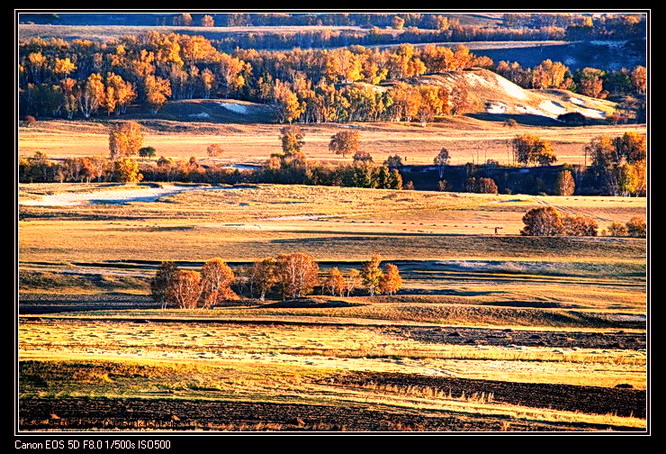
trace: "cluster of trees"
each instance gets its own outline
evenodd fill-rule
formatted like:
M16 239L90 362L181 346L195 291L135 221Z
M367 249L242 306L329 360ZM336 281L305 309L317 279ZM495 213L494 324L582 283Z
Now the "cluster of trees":
M239 294L263 301L270 295L275 295L283 299L300 298L313 292L318 287L322 294L326 293L336 296L349 296L359 289L363 289L371 296L379 294L394 294L402 287L402 279L396 265L388 263L381 267L381 258L376 255L362 265L361 270L350 269L343 272L337 267L333 267L323 276L314 257L306 253L285 253L259 260L234 272L221 258L214 258L205 262L200 271L179 269L176 263L171 261L162 262L150 283L151 295L155 301L161 304L162 308L173 307L185 309L200 308L209 308L226 301L239 299Z
M521 28L515 29L452 25L444 29L427 29L401 26L397 19L395 24L384 29L375 26L362 30L335 30L327 29L300 31L263 31L233 35L215 40L215 44L220 50L231 52L238 47L268 50L280 50L294 47L305 48L329 48L349 46L382 46L397 45L407 42L417 44L425 44L443 42L504 41L566 40L567 29L557 27L545 27L538 29Z
M598 236L598 224L594 218L582 215L572 215L564 213L552 206L547 206L530 209L522 218L525 227L521 230L521 235L530 236ZM646 222L643 218L637 216L632 218L625 224L614 222L609 225L607 229L602 231L602 235L614 236L645 237L647 229Z
M645 135L634 132L627 132L620 136L615 137L601 136L594 138L584 148L586 165L585 174L582 178L586 178L591 186L601 188L602 192L612 195L619 195L623 196L636 195L645 196L647 188L647 144ZM533 164L543 166L549 166L557 160L551 143L535 135L518 135L512 141L515 161L524 165ZM555 195L570 195L574 193L576 183L573 175L569 170L565 170L558 176L554 191ZM591 157L591 164L587 166L588 157Z
M50 182L80 182L84 183L101 182L137 183L143 180L143 175L140 168L140 164L134 159L127 157L111 160L102 156L67 158L60 162L51 161L43 152L37 151L33 156L20 158L18 171L19 181L27 183Z
M77 115L87 118L100 114L124 114L130 105L137 103L155 113L170 99L229 97L266 103L274 106L279 121L289 123L296 121L308 122L395 121L418 119L424 123L439 115L463 114L470 106L466 90L460 87L449 90L442 87L406 81L421 75L479 67L491 69L525 88L564 88L595 97L606 97L609 93L644 95L646 88L646 67L638 66L632 70L604 71L593 68L583 68L573 73L563 63L545 60L534 68L523 68L516 62L503 61L496 65L487 57L474 55L464 44L453 48L429 44L419 47L404 43L388 49L368 48L358 45L334 49L294 49L287 51L256 50L253 46L236 47L228 53L219 51L212 41L203 37L171 33L148 32L142 35L124 37L112 42L98 43L89 41L33 38L20 44L19 53L20 110L22 116L62 116L70 119Z
M54 116L62 115L72 118L77 112L86 118L101 112L123 114L130 103L137 102L156 113L167 100L198 97L207 98L213 93L224 95L234 94L237 89L245 85L243 74L250 71L247 64L230 55L218 52L210 41L200 36L194 36L149 32L143 35L123 37L112 43L100 43L77 39L69 42L55 38L47 39L35 38L20 44L19 71L20 105L23 115Z
M400 83L378 88L374 86L385 81L396 81L428 73L477 67L492 67L493 61L485 57L475 57L464 45L453 49L431 45L418 49L410 44L403 44L393 49L370 49L360 46L329 50L295 50L280 52L258 51L252 48L238 49L232 54L220 52L205 37L149 32L143 35L124 37L110 43L95 43L90 41L35 38L20 44L19 69L20 107L22 116L63 116L72 119L76 114L86 118L99 114L124 114L130 104L137 103L155 113L170 99L232 97L269 103L275 106L279 119L284 122L360 121L386 119L397 120L414 118L430 110L436 115L462 111L457 100L463 96L435 89ZM413 105L417 97L419 106Z
M492 69L497 73L520 86L529 89L546 89L553 88L569 90L584 95L597 98L605 98L611 95L620 96L625 95L644 96L647 88L647 69L643 66L639 65L630 70L625 68L618 70L603 70L589 67L581 68L573 72L564 63L547 59L532 68L523 67L517 62L501 61Z
M632 218L624 224L617 222L612 222L607 229L602 231L602 235L617 237L646 237L647 233L647 227L645 219L637 216Z
M231 286L235 279L235 275L229 266L220 258L215 258L206 262L200 271L179 269L175 263L170 261L162 262L156 274L150 282L151 295L155 301L160 303L163 309L169 306L183 308L211 307L223 301L238 298Z
M598 232L598 225L595 219L589 216L577 215L572 215L562 212L556 208L551 206L547 206L530 209L522 218L525 227L521 231L521 235L530 236L597 236Z
M632 132L628 132L618 137L599 136L593 139L585 148L586 158L590 156L592 161L589 167L590 177L596 182L596 186L603 188L604 192L613 195L645 195L647 191L647 151L646 136Z
M240 34L220 39L216 44L220 49L231 51L237 47L251 47L257 49L283 49L296 46L304 48L313 47L336 47L354 45L386 45L404 42L421 43L478 41L541 40L624 39L645 37L646 26L645 17L640 15L622 14L592 18L577 14L507 14L501 27L486 27L462 23L453 15L408 13L402 14L342 14L295 15L287 14L236 14L214 15L215 24L235 26L287 25L291 26L318 25L359 26L365 30L331 30L276 32L257 32ZM202 20L196 18L193 23Z
M512 141L512 146L515 162L526 165L531 164L537 164L543 166L548 166L555 162L557 159L551 142L534 135L526 134L516 136Z
M352 163L333 166L307 160L301 149L304 144L305 134L299 126L291 125L282 128L280 138L282 145L282 151L271 155L263 168L258 172L257 177L264 182L353 187L388 189L402 189L403 185L402 177L393 160L389 160L381 165L376 164L370 154L361 150L358 131L341 131L333 135L329 144L329 149L334 153L345 156L349 154L353 155Z
M467 95L462 88L450 91L442 87L404 82L404 80L425 74L476 67L490 67L494 63L489 58L475 56L464 46L459 46L455 49L433 45L417 48L410 44L402 44L394 48L383 50L355 46L330 50L303 50L297 49L287 52L272 52L251 50L240 50L237 55L253 67L253 74L261 74L248 85L247 96L254 101L269 103L276 106L280 121L327 122L372 121L386 120L393 121L410 120L416 118L428 120L435 115L459 114L464 113L467 103Z
M220 164L210 163L202 166L194 156L187 160L178 160L162 157L156 160L137 160L136 155L149 159L157 156L154 147L143 147L143 133L140 125L134 121L112 123L109 129L109 157L92 157L68 158L60 162L52 162L42 151L19 161L19 182L112 182L135 183L141 181L176 181L218 184L267 183L320 185L388 189L402 189L414 186L403 182L404 173L402 157L392 155L382 163L376 163L368 152L362 150L359 132L351 129L342 130L330 137L329 148L333 154L353 157L350 163L334 165L307 160L302 150L305 143L305 132L297 125L284 126L280 131L281 151L272 154L262 167L246 171L232 170ZM433 160L438 176L437 189L495 194L502 192L548 193L567 196L574 194L578 185L594 193L627 196L645 196L647 191L647 149L646 136L635 132L627 132L621 136L614 137L604 136L596 137L585 147L586 161L591 158L590 165L574 167L565 165L549 184L540 178L525 182L532 188L512 189L515 178L509 175L510 167L503 167L494 161L482 166L467 165L462 168L449 166L450 154L446 148L441 149ZM548 167L557 160L551 142L532 135L518 135L512 140L515 162L525 165L533 164ZM217 156L223 152L220 144L210 144L207 148L208 156ZM455 185L453 180L462 182Z
M541 13L537 14L523 13L504 13L503 18L503 26L514 29L525 27L538 29L550 27L562 28L566 29L566 39L626 39L632 37L645 37L646 19L644 15L636 14L616 14L592 16L580 14L562 13Z

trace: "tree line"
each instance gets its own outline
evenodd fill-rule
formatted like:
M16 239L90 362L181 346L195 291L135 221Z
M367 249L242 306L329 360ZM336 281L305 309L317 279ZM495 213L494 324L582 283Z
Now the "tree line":
M631 70L625 69L614 71L607 71L595 68L582 68L573 73L566 65L560 62L547 59L532 68L525 68L516 62L500 61L494 68L497 73L524 88L535 89L546 89L550 88L565 89L595 98L604 98L610 95L644 95L646 91L647 72L645 67L639 65Z
M273 104L280 122L302 121L306 122L396 120L416 118L419 106L414 106L416 100L435 115L462 112L458 98L463 99L464 95L406 83L401 80L428 73L492 66L492 60L474 55L463 45L453 49L431 45L419 50L410 44L403 44L393 49L370 49L360 46L329 50L294 50L282 52L258 51L254 49L238 49L232 54L219 52L210 41L200 36L194 36L149 32L143 35L123 37L112 43L96 43L89 41L34 38L20 45L19 86L21 115L65 117L123 114L133 102L155 113L170 99L229 97ZM376 87L386 80L396 82L386 87Z
M114 25L119 20L125 19L133 25L143 25L206 26L209 16L216 26L227 27L299 26L394 27L433 29L447 29L453 26L471 26L462 24L458 14L411 12L337 12L333 13L243 12L220 13L203 11L197 13L163 14L159 13L126 15L122 13L114 13ZM630 33L634 28L644 26L645 19L644 15L621 11L616 13L592 16L581 13L560 13L552 12L524 13L506 13L502 15L500 23L487 28L514 29L529 28L583 26L596 28L599 33L618 33L624 35ZM42 23L72 25L81 25L81 20L76 13L72 14L64 13L60 14L22 13L21 17L22 23ZM109 15L91 15L93 19L88 19L87 25L97 24L102 26Z
M382 294L394 294L402 287L402 279L397 266L387 262L382 268L382 258L375 254L367 261L363 263L360 270L353 268L341 271L338 267L333 267L326 273L321 272L319 265L311 254L300 253L285 253L255 261L250 265L241 267L234 272L231 267L220 258L214 258L205 262L199 271L188 269L180 269L174 261L162 261L150 282L151 296L163 308L172 307L184 309L201 308L210 308L229 300L238 300L241 296L263 301L268 297L287 299L301 298L319 289L320 293L335 296L350 296L362 291L371 296Z
M452 48L431 44L421 47L405 44L383 50L356 46L328 50L322 49L279 51L263 51L252 48L238 48L232 53L220 52L206 37L150 32L142 35L124 37L110 43L95 43L90 41L35 38L19 44L19 106L21 115L73 118L77 116L88 118L98 115L123 115L132 104L155 113L170 99L215 98L236 98L269 104L274 107L278 121L285 123L301 122L404 121L418 120L425 123L437 116L463 114L471 108L467 91L461 85L451 89L417 82L421 75L476 68L490 68L525 88L565 88L596 97L606 96L610 93L645 93L646 75L644 67L612 72L584 68L573 74L562 63L546 60L533 69L523 68L517 63L501 62L495 66L491 59L473 54L463 45Z
M19 159L19 182L92 182L115 181L125 183L134 183L142 181L169 182L174 181L218 184L265 183L317 185L387 189L412 189L414 184L404 180L405 172L403 158L397 155L389 156L383 163L376 163L370 153L363 150L359 131L348 129L339 131L331 136L329 146L331 153L351 158L351 162L335 165L308 160L302 150L305 143L305 133L299 125L284 126L280 130L281 151L273 153L258 169L238 171L216 163L201 164L194 155L188 161L162 157L155 159L157 152L153 147L143 147L143 130L136 121L112 123L109 129L109 156L67 158L60 162L54 162L41 152ZM450 167L450 151L443 147L433 158L433 165L437 170L437 190L488 193L510 192L546 192L557 195L574 195L578 186L594 192L612 195L647 195L647 147L646 136L632 131L616 137L602 136L594 138L584 147L586 166L564 166L547 190L544 180L525 181L532 187L523 187L517 191L510 188L520 182L508 172L514 168L491 161L482 166L470 164L460 167ZM536 165L543 167L551 166L557 159L552 143L535 135L524 134L515 136L511 143L515 163L523 166ZM208 157L216 157L225 152L219 144L209 144L206 150Z

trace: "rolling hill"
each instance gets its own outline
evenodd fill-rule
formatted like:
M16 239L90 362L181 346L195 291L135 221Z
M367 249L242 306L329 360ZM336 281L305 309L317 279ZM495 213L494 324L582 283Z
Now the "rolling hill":
M481 69L473 69L465 71L453 71L439 74L422 76L415 81L417 83L444 86L450 89L456 87L466 89L471 107L471 115L477 118L487 120L503 120L511 117L521 123L551 125L562 124L557 119L560 114L576 112L586 117L589 123L600 122L614 112L616 103L576 94L566 90L530 90L524 89L492 71Z

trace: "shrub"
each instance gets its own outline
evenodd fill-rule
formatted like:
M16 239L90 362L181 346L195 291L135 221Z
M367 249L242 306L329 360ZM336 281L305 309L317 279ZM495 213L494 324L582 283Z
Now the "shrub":
M147 147L143 147L139 149L139 156L145 158L151 158L156 156L156 150L153 146L149 146Z
M607 236L622 237L627 236L628 232L626 226L622 224L617 222L613 222L608 226L607 231Z
M525 226L521 231L521 235L528 236L552 236L561 235L564 231L564 226L562 222L562 216L560 212L553 207L548 206L546 207L540 207L531 209L524 215L522 219Z
M632 218L626 223L626 227L628 236L633 237L646 237L646 229L647 231L646 221L642 218L637 216Z
M598 224L593 218L585 216L564 216L562 219L564 230L563 234L571 236L597 236L598 232Z

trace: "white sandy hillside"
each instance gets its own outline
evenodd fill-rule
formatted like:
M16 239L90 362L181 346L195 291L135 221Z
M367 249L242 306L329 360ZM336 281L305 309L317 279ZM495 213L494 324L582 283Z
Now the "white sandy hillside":
M573 93L566 90L526 90L503 77L491 71L483 69L475 69L464 71L453 71L445 73L423 76L419 79L419 83L441 85L451 88L455 86L466 88L471 102L476 106L475 113L506 114L516 115L523 114L542 116L555 119L561 114L571 112L578 112L591 119L603 119L614 111L615 103L608 101L596 99Z

